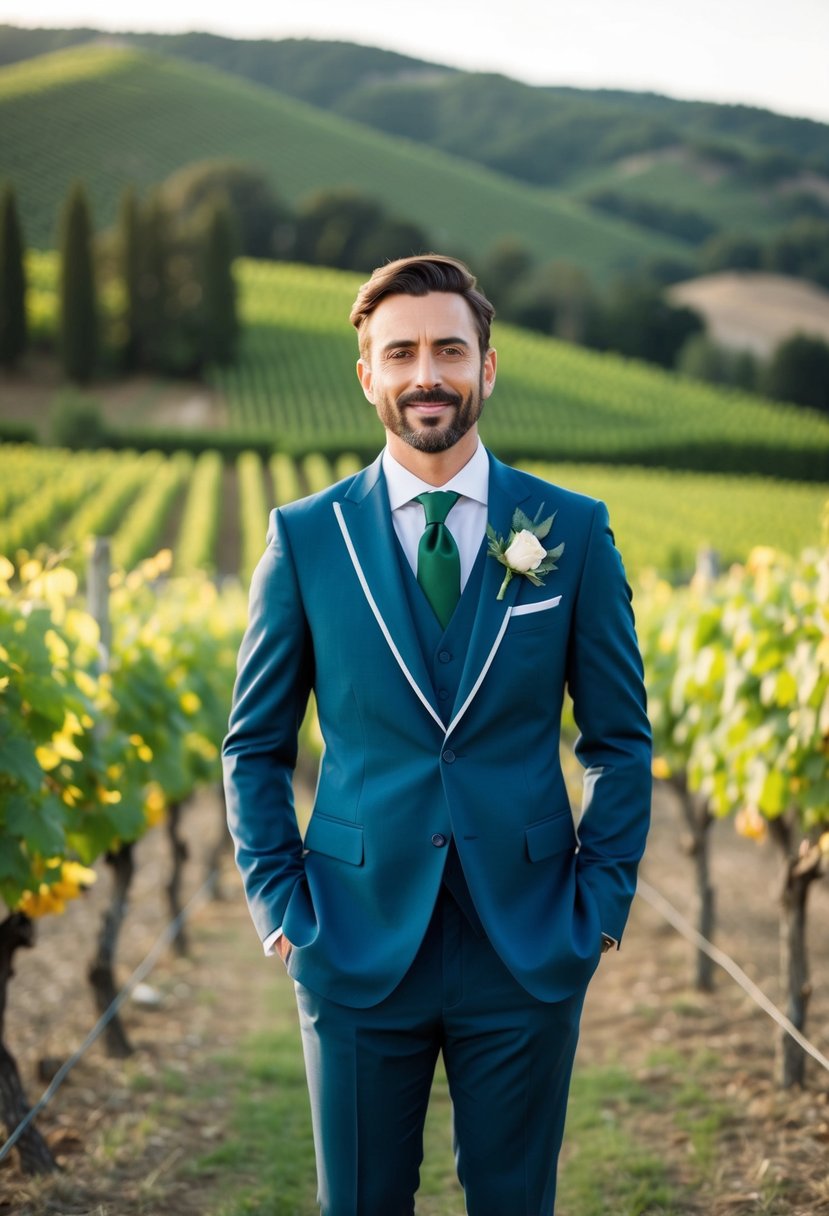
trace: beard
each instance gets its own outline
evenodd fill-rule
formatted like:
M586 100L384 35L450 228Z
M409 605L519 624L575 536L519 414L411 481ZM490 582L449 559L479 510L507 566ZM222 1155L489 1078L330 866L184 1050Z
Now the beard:
M414 390L394 400L386 396L375 403L379 417L385 427L414 449L422 452L435 453L446 451L456 444L480 418L483 408L483 372L478 387L465 397L449 389ZM411 426L407 419L406 408L414 404L438 404L447 403L448 421L435 417L419 418L416 426Z

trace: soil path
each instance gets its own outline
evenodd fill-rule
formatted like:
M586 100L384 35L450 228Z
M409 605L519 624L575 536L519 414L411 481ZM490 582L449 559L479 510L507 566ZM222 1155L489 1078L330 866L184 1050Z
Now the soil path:
M289 981L262 961L231 862L223 873L224 900L201 905L193 919L189 959L166 952L148 981L158 1005L128 1002L123 1017L136 1051L128 1061L108 1060L99 1042L81 1061L38 1121L65 1172L46 1181L23 1179L13 1159L0 1166L0 1213L123 1216L165 1212L181 1216L202 1216L211 1210L211 1179L189 1173L186 1164L220 1143L230 1121L232 1097L222 1085L216 1059L266 1023L270 986ZM687 1216L780 1211L800 1216L829 1212L826 1160L829 1141L829 1075L811 1066L807 1091L783 1095L774 1088L774 1032L764 1014L722 973L711 997L693 992L691 949L643 901L637 900L622 951L604 958L588 996L579 1058L581 1065L616 1063L651 1087L676 1083L676 1072L694 1074L695 1062L706 1056L705 1081L713 1104L722 1098L741 1115L718 1133L716 1194L688 1198ZM9 1044L18 1059L27 1091L33 1099L45 1088L38 1074L43 1057L63 1061L83 1039L95 1018L84 975L109 883L104 872L88 897L69 906L65 916L42 921L36 950L19 953L7 1020ZM771 851L737 838L730 823L714 825L714 876L719 898L719 941L775 1001L781 999L777 979L776 859ZM168 865L165 833L158 829L139 844L134 895L121 949L121 977L141 960L169 918L162 890ZM643 875L686 913L692 906L691 867L678 847L680 818L667 792L659 791ZM814 989L809 1032L824 1053L829 1053L829 941L823 929L829 917L829 889L825 883L813 892L811 948ZM189 892L197 890L221 825L218 799L205 794L189 811L184 822L191 851ZM667 1129L645 1109L634 1132L667 1162L680 1184L689 1159L688 1137ZM187 1102L188 1078L209 1079L212 1069L218 1077L214 1095L194 1109ZM787 1208L763 1206L764 1179L785 1181L792 1197Z

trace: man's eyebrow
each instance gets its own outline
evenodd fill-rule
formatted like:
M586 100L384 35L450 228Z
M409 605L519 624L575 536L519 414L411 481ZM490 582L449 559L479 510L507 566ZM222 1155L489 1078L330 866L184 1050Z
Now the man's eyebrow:
M415 339L400 339L388 342L384 345L383 350L388 351L395 349L410 349L416 347L420 343ZM453 345L461 346L468 348L470 344L466 339L456 336L451 336L437 339L431 345L434 347L441 347Z

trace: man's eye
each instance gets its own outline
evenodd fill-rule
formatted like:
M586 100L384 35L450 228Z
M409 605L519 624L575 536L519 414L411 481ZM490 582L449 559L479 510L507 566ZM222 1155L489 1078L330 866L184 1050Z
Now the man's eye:
M456 347L446 347L442 349L442 353L448 355L457 356L463 353L461 349Z

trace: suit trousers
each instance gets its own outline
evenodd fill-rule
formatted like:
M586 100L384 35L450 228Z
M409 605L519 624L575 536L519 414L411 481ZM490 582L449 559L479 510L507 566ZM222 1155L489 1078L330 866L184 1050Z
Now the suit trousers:
M297 984L297 999L311 1104L321 1216L412 1216L423 1154L423 1127L438 1053L442 1051L453 1105L455 1158L469 1216L551 1216L554 1209L557 1163L585 990L557 1003L540 1003L516 982L483 934L476 932L444 886L420 950L403 980L382 1003L361 1010L334 1003Z

